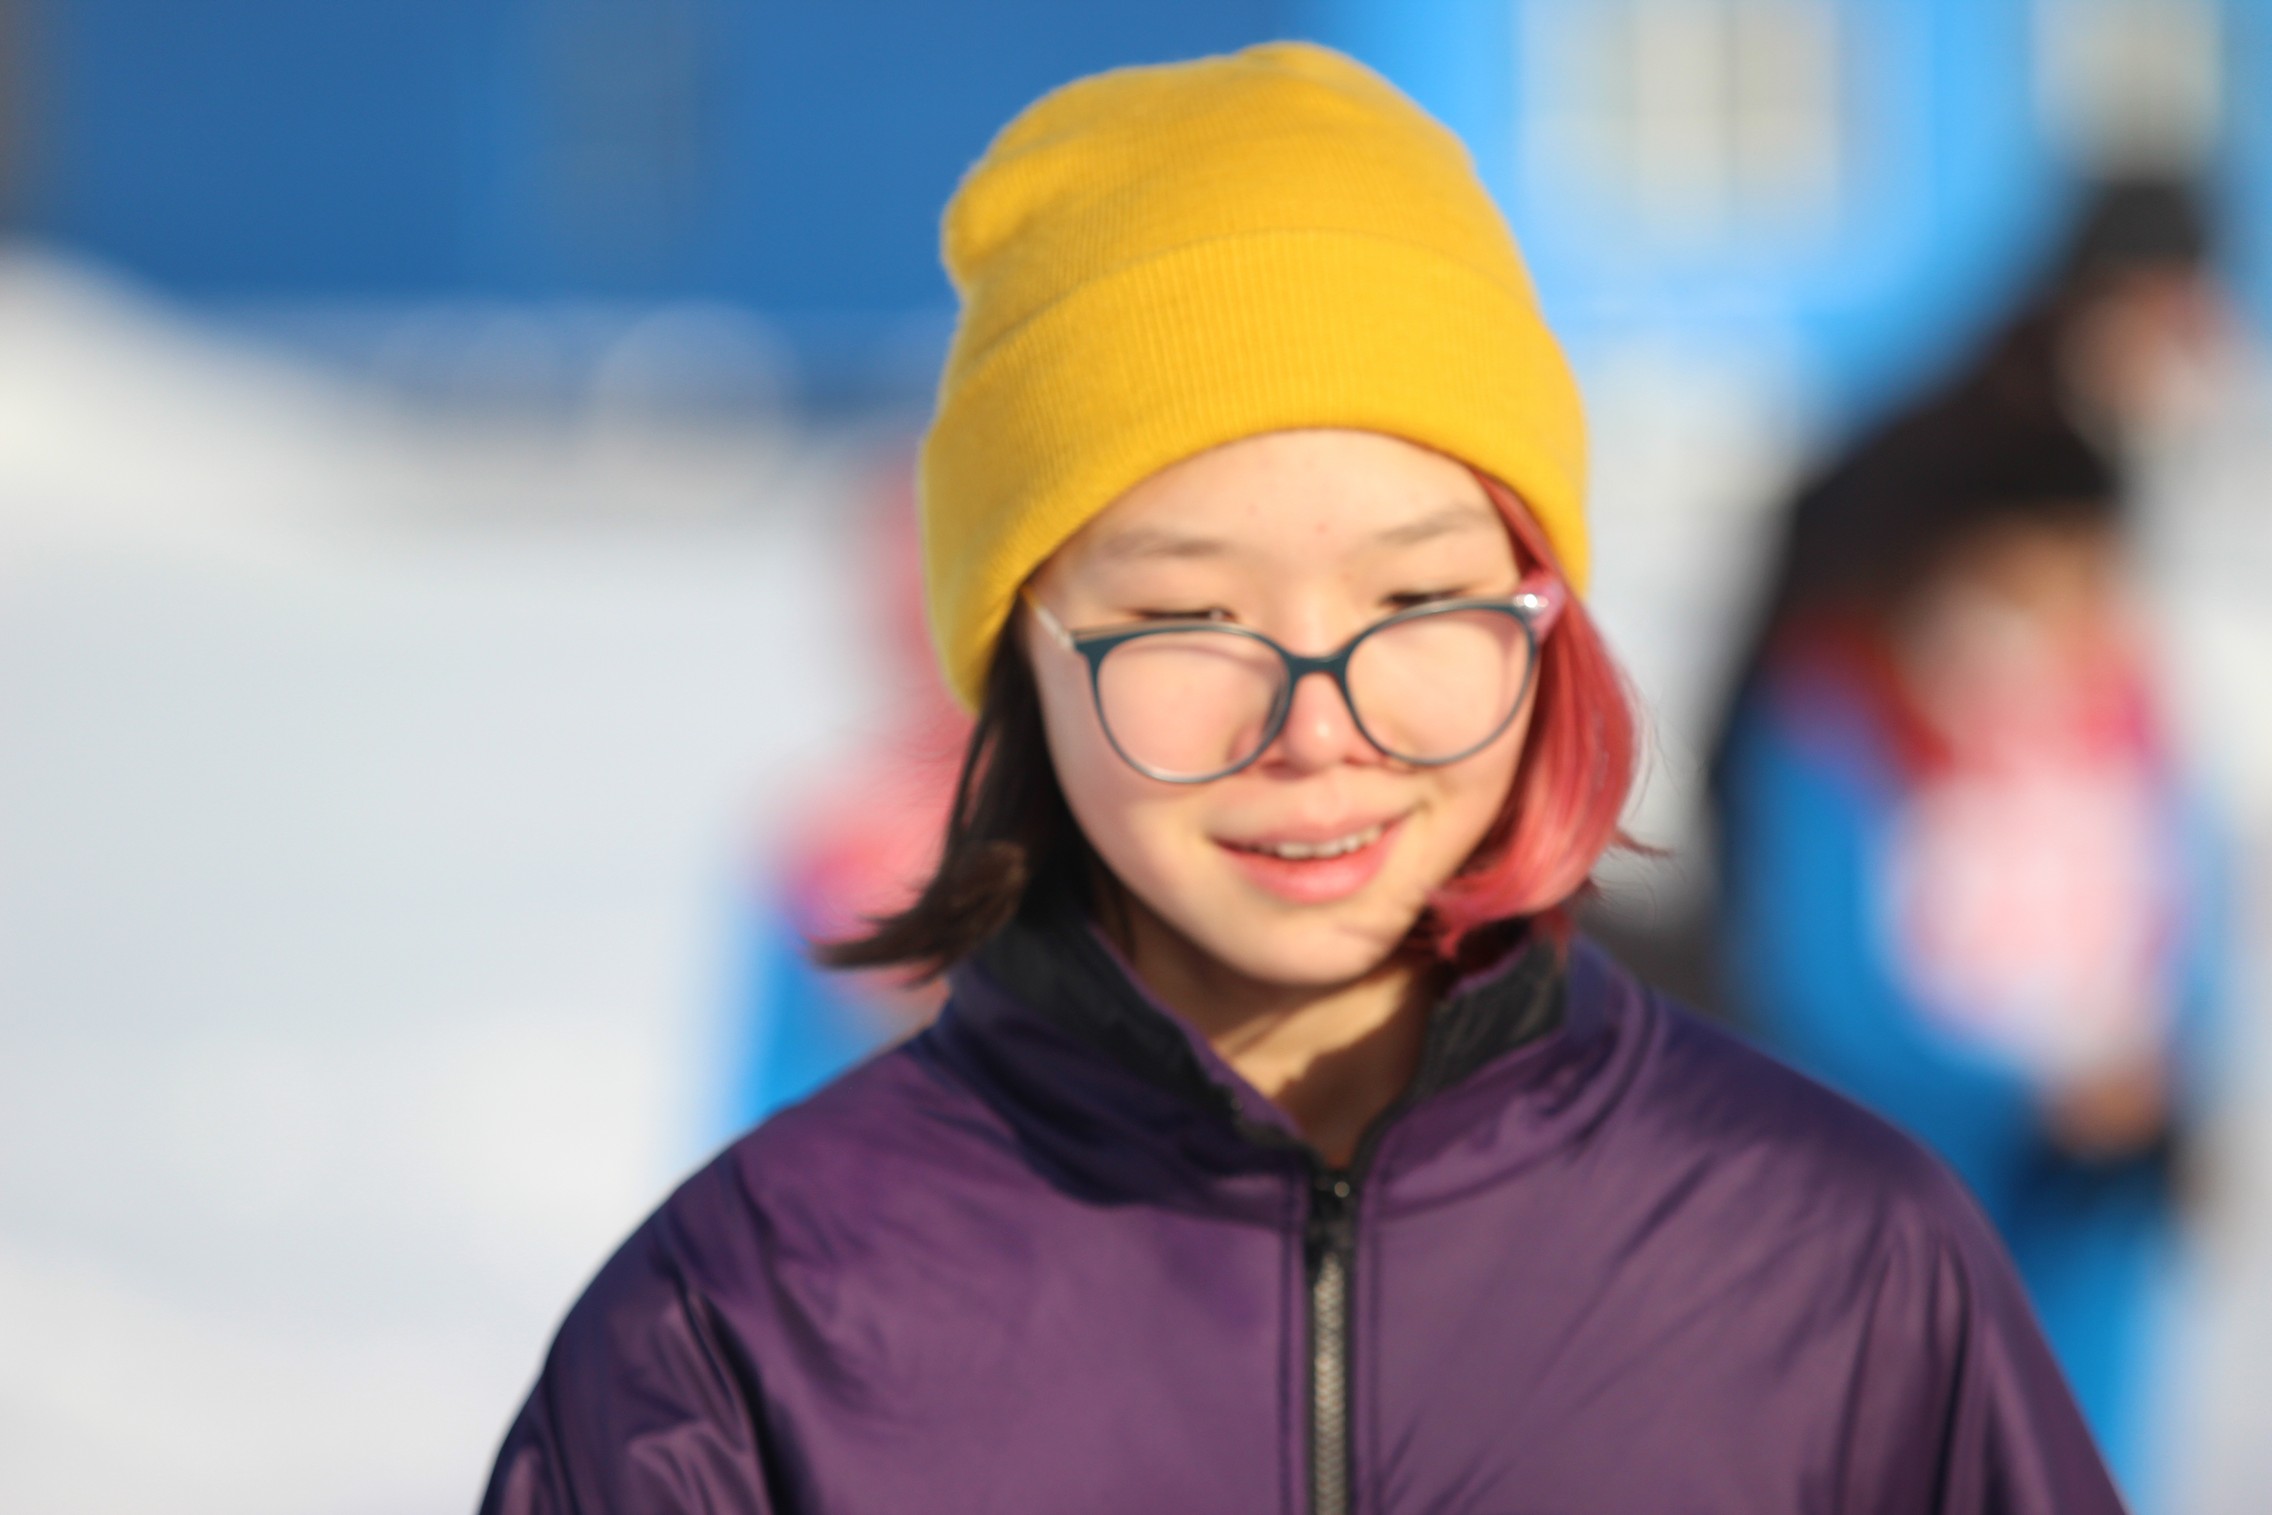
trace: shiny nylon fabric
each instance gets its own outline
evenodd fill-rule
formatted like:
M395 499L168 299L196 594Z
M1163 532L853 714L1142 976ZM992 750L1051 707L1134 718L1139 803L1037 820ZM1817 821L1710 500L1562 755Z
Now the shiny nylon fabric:
M623 1246L572 1311L498 1461L485 1512L1286 1511L1307 1509L1305 1197L1313 1162L1274 1110L1093 949L1067 936L1020 996L972 965L938 1025L745 1137L689 1182ZM1358 1197L1351 1295L1352 1509L1361 1512L1880 1512L1884 1515L2111 1515L2120 1508L1994 1239L1944 1170L1876 1119L1655 998L1583 945L1570 965L1559 1023L1506 1051L1467 1032L1481 1051L1386 1126Z

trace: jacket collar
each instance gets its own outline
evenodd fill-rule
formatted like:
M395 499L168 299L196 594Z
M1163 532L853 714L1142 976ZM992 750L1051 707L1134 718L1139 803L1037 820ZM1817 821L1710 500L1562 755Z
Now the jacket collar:
M1226 1064L1202 1036L1150 994L1076 902L1037 898L950 977L951 1005L931 1039L933 1047L1015 1109L1014 1124L1040 1123L1026 1144L1062 1145L1069 1125L1092 1135L1101 1154L1110 1126L1213 1171L1283 1167L1313 1157L1288 1118ZM1563 950L1534 931L1505 927L1482 966L1457 980L1431 1012L1414 1081L1397 1108L1407 1109L1451 1089L1503 1055L1556 1031L1563 1024L1568 989Z

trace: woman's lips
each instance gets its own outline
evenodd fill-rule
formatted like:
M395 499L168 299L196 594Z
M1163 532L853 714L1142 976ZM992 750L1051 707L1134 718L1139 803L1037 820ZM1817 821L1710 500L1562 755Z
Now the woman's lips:
M1294 904L1326 904L1346 898L1365 888L1385 863L1402 818L1397 818L1317 841L1216 842L1223 852L1250 880L1268 892Z

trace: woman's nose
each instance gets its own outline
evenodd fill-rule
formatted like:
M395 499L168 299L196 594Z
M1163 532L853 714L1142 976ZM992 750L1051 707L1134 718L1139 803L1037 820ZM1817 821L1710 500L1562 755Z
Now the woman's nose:
M1338 684L1322 672L1302 678L1294 688L1284 727L1265 758L1268 762L1300 771L1313 771L1344 763L1380 761L1381 754L1362 734Z

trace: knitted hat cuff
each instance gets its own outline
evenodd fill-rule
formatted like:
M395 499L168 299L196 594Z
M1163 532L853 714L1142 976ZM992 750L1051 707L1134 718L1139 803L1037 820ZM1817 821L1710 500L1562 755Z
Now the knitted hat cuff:
M1537 518L1574 588L1586 580L1583 424L1573 377L1526 289L1419 244L1358 232L1279 229L1204 239L1082 281L973 352L958 352L943 386L923 465L926 535L934 571L930 608L937 645L952 688L975 707L992 653L1022 581L1104 506L1159 469L1215 446L1264 432L1329 426L1375 431L1439 450L1508 484Z

